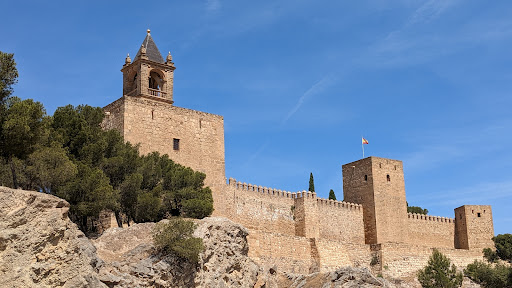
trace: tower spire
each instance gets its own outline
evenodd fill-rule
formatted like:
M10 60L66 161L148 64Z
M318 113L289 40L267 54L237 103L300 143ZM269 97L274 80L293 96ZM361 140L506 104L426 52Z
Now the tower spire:
M143 51L141 50L145 49L148 60L155 62L164 64L165 62L160 52L152 38L150 33L150 29L147 29L147 34L144 40L141 45L141 47L137 53L134 59L134 61L135 61L140 58L141 55Z

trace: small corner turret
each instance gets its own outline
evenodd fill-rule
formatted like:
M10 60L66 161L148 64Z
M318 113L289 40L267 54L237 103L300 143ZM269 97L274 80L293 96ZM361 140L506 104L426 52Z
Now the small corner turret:
M455 248L462 249L481 249L495 246L492 240L494 234L492 212L491 206L487 205L464 205L455 209Z
M127 56L121 72L123 72L123 96L143 97L173 104L173 76L175 68L170 51L165 62L152 38L148 28L147 34L132 63L131 57Z

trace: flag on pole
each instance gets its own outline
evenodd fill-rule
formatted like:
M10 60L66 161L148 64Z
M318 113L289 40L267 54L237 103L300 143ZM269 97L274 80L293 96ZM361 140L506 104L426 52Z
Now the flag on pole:
M369 144L368 140L363 137L362 140L362 144Z

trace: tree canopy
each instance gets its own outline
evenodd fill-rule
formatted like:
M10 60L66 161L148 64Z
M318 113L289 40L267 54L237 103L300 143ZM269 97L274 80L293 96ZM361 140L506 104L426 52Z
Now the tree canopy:
M13 85L17 83L18 73L15 62L14 58L14 54L10 53L5 53L0 50L0 102L2 102L6 99L12 94L13 90Z
M410 213L422 214L427 215L428 213L428 209L423 209L422 207L416 206L409 206L407 201L407 212Z
M213 210L213 200L210 188L204 186L205 174L193 170L176 163L167 156L155 152L148 155L139 156L138 147L125 142L119 132L114 130L104 131L100 126L104 116L102 108L85 105L74 106L70 105L57 108L53 115L46 115L43 105L30 99L24 100L11 96L18 75L12 54L0 53L0 161L0 180L2 185L47 193L62 197L70 203L70 217L86 233L91 227L90 223L98 218L101 211L109 209L115 212L120 225L122 220L130 222L157 221L167 216L184 216L198 218L209 216ZM121 213L126 214L125 218L120 217Z

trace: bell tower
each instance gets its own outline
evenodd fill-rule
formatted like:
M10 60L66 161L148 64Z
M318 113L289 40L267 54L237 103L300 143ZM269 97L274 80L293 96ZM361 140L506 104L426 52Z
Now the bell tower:
M173 104L173 76L175 68L170 51L167 56L165 62L151 36L149 28L147 34L142 44L133 61L133 63L128 53L121 71L123 74L123 95L148 98Z
M103 129L114 129L119 131L125 141L139 146L139 153L143 155L158 151L162 155L166 154L175 162L205 174L204 184L210 187L213 193L216 215L220 215L226 205L224 190L226 184L225 171L224 136L223 116L180 107L173 105L173 79L175 67L170 53L163 59L148 29L147 34L135 57L127 56L121 71L123 75L123 93L120 98L104 107L105 118L102 123Z

